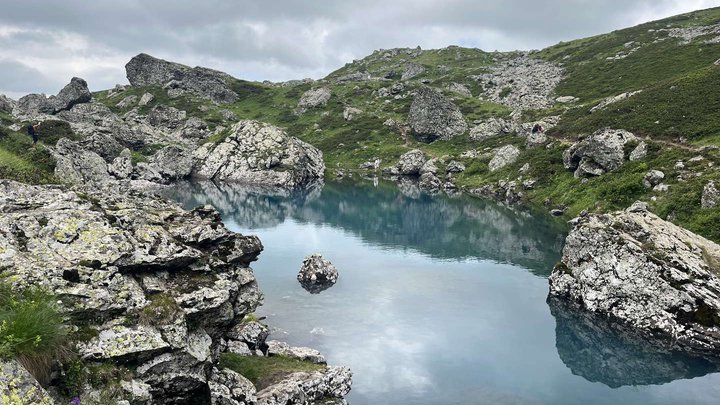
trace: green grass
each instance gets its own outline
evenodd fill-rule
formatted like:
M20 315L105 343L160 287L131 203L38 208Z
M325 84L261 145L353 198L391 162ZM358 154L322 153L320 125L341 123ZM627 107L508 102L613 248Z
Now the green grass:
M259 357L261 356L243 356L231 353L222 353L220 359L220 367L229 369L239 373L247 378L260 390L281 380L286 376L295 372L310 372L324 370L327 366L320 365L283 356Z

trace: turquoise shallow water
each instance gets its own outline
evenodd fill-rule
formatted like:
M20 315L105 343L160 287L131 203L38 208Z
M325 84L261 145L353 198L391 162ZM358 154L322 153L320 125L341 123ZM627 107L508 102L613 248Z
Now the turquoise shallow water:
M262 190L205 183L180 184L170 194L188 208L207 203L214 204L231 230L260 236L265 250L253 267L266 301L258 311L274 329L271 338L320 349L331 364L351 366L355 381L349 398L350 404L655 404L720 403L720 378L717 366L702 360L648 348L643 342L615 332L613 326L547 299L547 275L559 259L565 228L546 217L520 214L495 204L466 197L422 196L416 189L383 182L329 183L301 195L285 196ZM319 294L309 294L295 278L304 257L318 251L335 264L341 274L337 285Z

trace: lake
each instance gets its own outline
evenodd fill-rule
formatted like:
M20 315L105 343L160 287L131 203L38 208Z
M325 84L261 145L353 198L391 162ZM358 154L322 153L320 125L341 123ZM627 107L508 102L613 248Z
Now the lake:
M330 364L351 366L354 374L352 391L347 400L352 404L644 404L717 403L720 396L720 375L715 364L650 347L606 322L558 301L547 302L548 276L560 257L567 226L547 216L523 213L489 202L465 196L426 196L410 183L400 185L378 180L329 182L297 194L207 182L180 183L169 194L188 209L205 203L216 206L230 230L259 236L266 249L252 266L266 300L258 312L272 328L271 338L321 350ZM339 269L340 277L336 285L318 294L310 294L295 280L304 257L319 252Z

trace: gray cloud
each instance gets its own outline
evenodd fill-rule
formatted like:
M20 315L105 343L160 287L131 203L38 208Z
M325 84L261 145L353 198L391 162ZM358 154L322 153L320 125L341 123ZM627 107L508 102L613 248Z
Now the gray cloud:
M0 16L0 66L4 75L0 80L0 93L43 92L54 93L73 76L83 76L94 90L125 82L123 65L135 54L142 52L192 65L203 65L226 71L238 77L253 80L283 80L306 77L321 77L355 58L360 58L379 48L410 47L436 48L454 44L492 50L535 49L559 42L592 35L683 12L720 5L720 0L552 0L541 2L530 0L483 1L469 0L344 0L284 0L256 1L206 0L201 3L188 0L137 0L88 2L83 0L45 1L8 0L3 2L3 12Z

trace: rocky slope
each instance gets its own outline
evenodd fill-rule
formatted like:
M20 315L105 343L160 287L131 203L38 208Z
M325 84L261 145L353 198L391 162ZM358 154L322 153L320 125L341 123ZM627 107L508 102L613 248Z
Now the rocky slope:
M123 376L106 387L83 386L82 397L101 402L110 391L113 401L128 400L134 404L186 403L275 404L279 395L317 400L327 397L342 397L349 391L351 374L348 369L323 366L313 374L290 374L264 390L274 394L256 393L256 388L241 375L217 365L223 353L232 352L245 356L266 356L268 352L259 350L267 336L264 326L246 319L263 300L249 264L257 258L263 248L257 237L240 235L227 231L213 207L201 207L188 212L164 200L110 187L102 191L90 186L82 192L51 186L32 186L5 180L0 180L0 266L2 276L18 289L40 285L57 296L61 310L80 337L73 340L74 349L85 364L123 369ZM52 399L26 374L12 362L3 361L0 376L8 384L0 388L0 398L36 395L38 403L52 403ZM58 381L63 381L63 364L56 364ZM287 357L298 351L283 352Z

